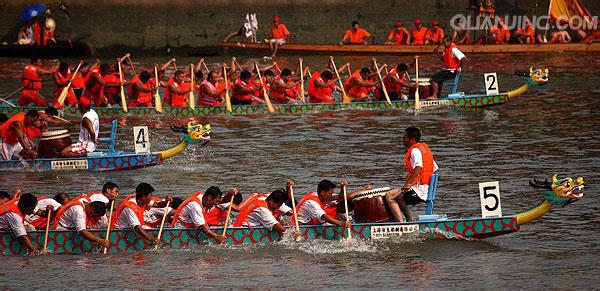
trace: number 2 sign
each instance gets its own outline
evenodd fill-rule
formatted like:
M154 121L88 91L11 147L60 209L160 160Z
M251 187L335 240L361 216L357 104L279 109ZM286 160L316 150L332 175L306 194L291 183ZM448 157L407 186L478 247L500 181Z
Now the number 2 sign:
M482 217L501 217L502 215L500 197L499 182L497 181L491 182L479 183L480 198L482 214Z
M148 127L146 126L135 126L134 128L133 126L134 139L135 153L150 153L150 144L149 140Z
M497 74L495 73L485 73L484 76L485 85L486 91L486 95L492 95L499 94Z

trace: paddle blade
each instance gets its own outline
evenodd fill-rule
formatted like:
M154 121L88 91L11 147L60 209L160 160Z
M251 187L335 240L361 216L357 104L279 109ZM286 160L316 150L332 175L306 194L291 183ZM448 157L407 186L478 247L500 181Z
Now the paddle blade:
M128 112L126 96L125 95L123 87L121 85L120 93L122 105L122 108L124 112Z
M195 96L193 92L194 91L190 92L189 97L189 106L193 111L195 108Z
M226 108L228 112L232 112L232 106L230 98L229 93L227 90L225 96Z
M275 111L275 110L273 106L267 93L265 92L264 91L264 96L265 102L267 106L267 108L270 113L274 113Z
M155 109L158 113L162 113L162 103L161 98L158 92L159 91L157 91L154 96L155 100Z
M342 99L344 103L351 103L352 101L353 100L349 97L344 93L343 92L343 97Z
M57 100L59 105L63 106L67 96L69 89L70 91L71 82L69 82L63 89L60 95L59 96L58 100Z

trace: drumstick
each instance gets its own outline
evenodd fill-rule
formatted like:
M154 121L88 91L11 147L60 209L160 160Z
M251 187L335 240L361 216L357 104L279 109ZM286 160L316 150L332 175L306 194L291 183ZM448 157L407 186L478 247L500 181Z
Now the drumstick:
M124 91L123 84L121 84L120 87L120 97L121 95L122 108L124 112L128 112L127 106L126 102L127 102ZM120 82L123 83L122 64L120 61L118 62L119 76Z
M190 109L194 110L195 108L195 94L194 96L195 85L194 78L195 74L194 65L190 63L191 84L191 91L189 94L189 105Z
M116 200L112 200L111 203L110 210L108 218L108 222L107 226L105 239L108 240L109 240L111 228L112 218L115 201ZM108 247L105 247L103 251L103 254L107 254L108 250Z
M222 236L225 236L226 234L227 228L229 223L230 217L231 212L233 203L235 196L236 195L232 195L228 209L226 218L222 234Z
M154 68L155 73L155 77L156 89L154 96L155 100L155 109L158 113L162 113L162 101L159 92L160 83L158 77L158 70L156 64Z
M258 66L258 63L255 62L255 68L257 72L258 76L259 79L263 89L263 95L265 102L267 105L267 107L268 111L272 113L276 111L275 110L272 104L266 91L266 88L262 78L260 70Z
M63 89L57 101L58 101L58 104L62 106L67 96L72 84L72 82L78 73L79 70L82 64L82 62L80 62L70 79L66 86Z
M379 77L383 92L387 102L391 107L392 103L389 96L383 80L381 76L377 62L375 58L373 58L373 62L374 64Z
M164 224L169 212L168 210L170 202L168 199L165 207L165 211L162 219L157 238L159 242L160 242L162 235ZM158 248L158 244L154 247L154 251L155 250Z
M295 220L296 237L296 241L297 241L301 240L301 236L299 226L299 222L297 216L297 212L295 200L293 192L293 186L290 186L290 193L289 193L292 204L293 216L294 222Z
M349 214L347 198L346 186L343 186L342 189L343 190L344 202L345 210L346 222L350 223L349 218ZM351 225L348 229L348 234L347 238L348 240L352 240L352 227Z
M44 253L47 251L48 239L50 225L52 209L46 208L48 212L46 227L44 241L43 251Z

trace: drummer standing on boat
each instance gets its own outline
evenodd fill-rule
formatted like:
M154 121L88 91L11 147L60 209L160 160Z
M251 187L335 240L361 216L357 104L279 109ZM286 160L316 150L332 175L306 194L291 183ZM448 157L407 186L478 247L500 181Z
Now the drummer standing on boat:
M96 112L90 107L89 101L82 99L79 105L80 111L83 115L80 126L79 142L72 145L62 150L61 155L63 157L78 157L87 156L87 154L96 150L96 145L98 142L99 122L99 118Z
M432 77L432 88L433 94L430 98L438 98L441 94L442 88L444 81L450 80L454 80L457 74L460 74L462 70L462 67L466 59L466 57L463 52L459 50L457 46L453 43L450 40L446 35L442 41L444 47L444 51L440 54L438 50L439 46L433 51L438 54L439 58L443 61L444 68Z
M403 137L403 144L408 149L404 159L404 165L409 171L404 186L400 189L393 189L386 194L386 199L390 210L396 221L402 222L409 221L414 221L408 205L414 205L427 201L430 180L433 173L437 171L438 167L428 146L423 142L421 142L421 131L417 128L412 126L405 129Z

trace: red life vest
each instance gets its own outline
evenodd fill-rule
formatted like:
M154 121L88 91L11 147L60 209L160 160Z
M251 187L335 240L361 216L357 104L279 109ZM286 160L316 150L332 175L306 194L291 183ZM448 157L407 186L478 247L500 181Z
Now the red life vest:
M114 227L124 209L127 208L131 209L135 214L139 221L142 226L145 225L144 212L144 208L138 206L136 202L134 202L130 201L131 198L135 198L135 195L130 195L123 200L118 207L114 217L117 217L111 222L111 226Z
M199 101L201 106L212 106L216 107L218 106L222 106L222 102L216 99L218 98L210 95L204 90L198 90ZM202 83L201 82L200 89L202 86L206 86L209 92L210 91L215 92L217 89L217 87L205 79Z
M42 78L38 71L40 68L32 64L28 64L24 69L22 76L22 85L24 88L24 90L37 90L42 88Z
M152 105L152 92L143 92L135 90L134 89L134 84L139 83L143 89L151 89L156 88L154 84L150 81L143 83L141 81L137 75L135 75L131 82L135 82L130 84L129 90L129 94L135 102L139 105Z
M13 145L17 143L18 141L17 137L12 127L16 123L22 123L22 128L23 134L30 140L37 138L41 134L41 130L35 127L31 126L26 126L24 121L25 119L25 112L20 112L11 117L11 118L0 126L0 136L3 142L7 144Z
M34 220L29 221L29 224L34 226L38 230L47 228L46 227L47 221L48 220L47 217L44 217L38 216L38 218ZM48 198L44 196L39 196L41 197L37 197L38 204L39 206L39 202Z
M263 80L262 84L261 84L260 80L256 81L257 80L251 81L253 82L253 86L257 87L264 84L264 85L260 90L256 91L253 93L254 95L255 96L262 99L263 97L264 99L264 93L266 89L267 96L269 94L270 90L270 85L271 84L267 83L266 77L263 76L262 80Z
M91 95L89 94L101 96L103 93L104 86L95 79L91 79L92 75L96 74L102 79L104 78L101 74L98 66L94 66L88 73L84 78L86 95Z
M61 207L59 211L57 213L54 220L53 229L55 230L58 228L60 220L66 210L72 207L79 205L83 207L85 212L85 206L84 202L89 202L89 199L87 195L83 194L71 200L68 204L67 204ZM95 224L90 222L92 221L88 221L87 214L86 217L86 226L91 226Z
M349 94L356 97L361 97L369 93L369 88L364 86L356 85L351 85L351 81L355 79L361 79L360 71L358 70L357 70L348 78L344 84L345 91Z
M250 213L251 213L256 209L260 207L268 208L267 202L264 200L258 199L262 197L261 195L254 195L247 200L241 208L236 220L234 224L235 227L239 227L243 225L244 222Z
M334 218L338 217L336 208L328 207L325 204L321 202L316 191L311 191L306 194L300 202L296 205L296 209L297 213L298 213L302 205L306 202L310 200L317 202L323 210L324 210L326 214ZM317 218L313 218L306 224L314 225L318 225L322 224ZM295 220L293 216L290 222L290 225L295 225Z
M0 216L10 212L15 213L20 216L24 221L25 217L21 212L18 206L18 199L13 199L0 206Z
M195 193L188 197L177 209L174 215L173 222L172 220L171 227L175 227L176 223L179 221L179 217L181 212L189 203L194 202L198 203L201 206L203 214L207 213L206 212L202 204L201 198L202 199L203 192L195 192ZM196 226L191 223L187 223L183 222L184 227L189 228L193 228Z
M57 71L53 73L58 77L59 83L64 83L69 81L72 76L72 74L67 71L67 76L63 76L57 69ZM63 88L67 85L59 86L58 83L54 82L54 91L57 97L58 96L62 93Z
M449 48L445 49L443 55L444 68L454 70L458 68L459 66L460 61L454 57L452 53L452 49L457 47L456 45L452 43Z
M241 80L242 79L237 79L233 88L232 94L232 98L241 101L247 101L252 100L253 93L242 93L239 88L239 86L241 86L247 89L252 90L255 88L253 83L251 82L247 83Z
M434 171L434 158L428 146L424 143L416 143L409 148L405 156L404 160L404 164L407 168L410 173L413 169L410 163L410 157L412 149L416 148L421 151L423 161L423 169L421 173L418 178L418 185L429 185L431 177ZM407 174L407 180L409 175L411 173Z
M321 73L317 71L314 71L311 76L308 87L308 92L311 103L334 103L332 96L335 85L333 84L329 87L321 87L316 85L316 80L320 80L326 83L321 77Z
M171 106L185 106L186 101L189 95L189 93L181 94L174 94L176 93L170 91L170 83L167 87L166 91L165 96L170 96L167 98L171 101ZM187 90L191 88L191 84L187 84L182 82L183 83L179 84L173 80L172 85L180 90Z
M285 98L287 94L287 89L283 88L279 87L281 88L271 88L270 93L271 93L271 97L275 99L285 99ZM281 77L282 76L276 76L273 82L278 82L280 81L284 83L285 85L285 83Z
M389 71L389 73L383 79L385 86L385 87L388 92L401 93L402 91L402 85L396 83L392 81L392 76L396 76L400 81L404 81L405 79L405 73L401 76L399 76L397 71L395 70L397 69L393 69Z
M41 38L42 36L42 30L40 25L38 21L35 21L32 26L33 26L33 32L34 40L35 44L41 46L42 44Z

